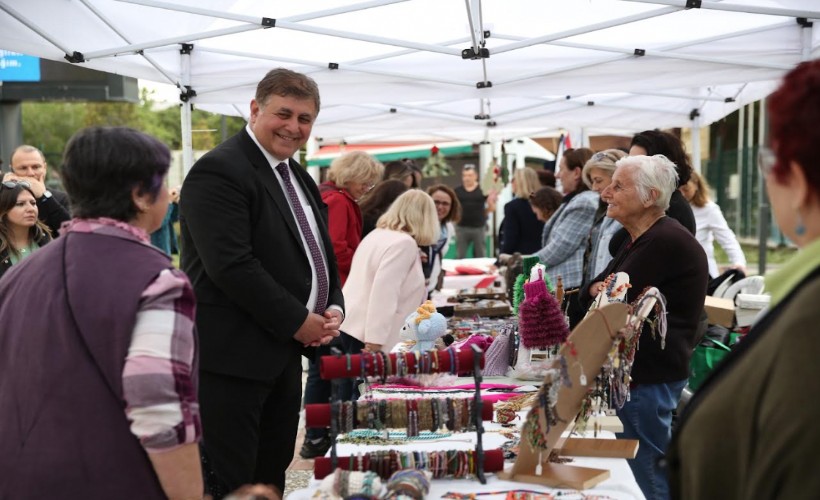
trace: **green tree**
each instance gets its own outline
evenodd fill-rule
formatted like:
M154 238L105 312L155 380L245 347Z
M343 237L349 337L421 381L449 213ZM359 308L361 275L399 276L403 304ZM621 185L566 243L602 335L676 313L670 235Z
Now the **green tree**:
M42 149L50 166L59 168L62 152L68 140L76 131L88 126L128 126L142 131L156 137L173 150L181 149L181 113L179 104L160 109L151 91L142 89L139 103L101 102L82 103L72 102L28 102L23 104L23 141ZM192 115L192 129L204 131L193 134L193 145L195 149L211 149L221 142L221 115L194 109ZM245 124L245 120L235 117L225 117L227 136L235 135Z

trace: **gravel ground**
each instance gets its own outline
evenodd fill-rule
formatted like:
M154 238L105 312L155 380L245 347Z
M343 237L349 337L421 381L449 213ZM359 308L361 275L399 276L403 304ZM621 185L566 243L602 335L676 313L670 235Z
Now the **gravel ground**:
M306 488L313 474L313 470L291 470L286 473L286 489L284 493L285 499L292 491L296 490Z

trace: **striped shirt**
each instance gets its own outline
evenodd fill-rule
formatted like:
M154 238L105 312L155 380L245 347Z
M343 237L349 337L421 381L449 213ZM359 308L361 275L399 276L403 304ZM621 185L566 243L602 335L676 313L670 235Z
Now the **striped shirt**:
M148 452L168 451L189 443L197 442L201 435L201 422L192 371L196 354L194 330L195 299L192 287L186 275L177 269L165 269L143 290L136 316L132 338L123 371L123 394L126 404L125 414L131 423L130 429ZM139 241L150 246L150 239L144 231L128 224L110 219L75 219L65 224L62 231L68 231L103 234Z

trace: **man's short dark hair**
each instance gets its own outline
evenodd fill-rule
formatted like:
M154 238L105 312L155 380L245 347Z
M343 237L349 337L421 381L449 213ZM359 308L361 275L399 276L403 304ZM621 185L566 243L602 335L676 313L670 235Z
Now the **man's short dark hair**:
M93 218L106 217L127 222L135 218L138 210L132 199L132 190L137 187L139 194L149 193L154 200L160 190L170 164L170 152L167 146L154 137L127 127L90 127L77 132L67 143L62 166L62 181L72 201L72 209L74 216L82 218Z
M283 97L291 96L300 99L309 99L313 100L318 114L320 107L320 99L318 86L313 79L303 74L283 68L277 68L268 72L262 80L258 83L255 98L256 102L260 107L264 107L271 95L277 95Z

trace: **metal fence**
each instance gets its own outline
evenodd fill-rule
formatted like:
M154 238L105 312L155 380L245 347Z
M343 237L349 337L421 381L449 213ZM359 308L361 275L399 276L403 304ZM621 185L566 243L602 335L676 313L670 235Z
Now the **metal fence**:
M712 199L720 206L729 225L741 240L750 241L759 239L761 188L760 174L757 167L758 145L753 147L736 150L722 150L714 157L702 163L703 173L712 189ZM769 216L769 228L768 241L771 246L789 243L777 227L773 217Z

